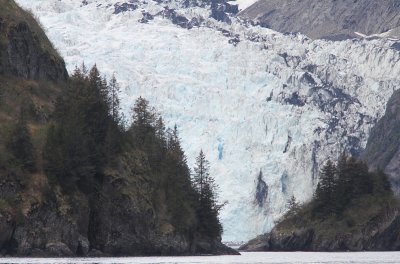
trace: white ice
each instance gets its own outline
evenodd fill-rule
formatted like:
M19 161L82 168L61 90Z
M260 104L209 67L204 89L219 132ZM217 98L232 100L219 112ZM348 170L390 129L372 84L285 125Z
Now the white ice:
M20 5L31 10L39 18L52 42L65 59L70 72L84 61L88 66L96 63L100 70L109 76L114 72L125 89L122 95L124 112L129 115L129 108L137 97L144 96L161 112L171 127L177 123L190 166L202 148L211 162L211 171L220 187L220 200L229 202L220 215L224 228L224 241L244 241L271 229L276 221L285 212L287 200L293 195L300 201L307 201L311 196L316 183L315 166L324 162L328 157L336 158L338 152L353 137L359 139L361 146L365 146L370 128L384 112L386 103L392 92L400 86L400 56L398 51L390 48L392 42L388 40L349 40L341 42L312 41L301 35L285 35L258 27L244 26L234 19L231 26L208 18L209 11L198 8L177 10L188 17L203 16L206 20L202 27L189 30L181 28L160 16L146 24L139 23L142 9L154 14L164 8L152 1L142 3L139 10L113 15L115 0L93 0L83 7L80 0L16 0ZM327 90L316 88L328 85L341 89L356 101L347 108L342 102L323 111L316 102L328 104L334 100ZM270 191L264 205L259 207L255 202L256 179L261 169ZM223 36L216 28L223 28L239 35L241 41L236 47L228 43L229 38ZM295 91L306 105L298 106L286 103ZM308 84L303 77L306 68L314 68L311 74L316 84ZM246 40L255 34L264 39L259 42ZM340 119L331 133L329 125L336 118ZM289 136L293 140L287 147ZM284 58L285 53L289 56L285 62Z

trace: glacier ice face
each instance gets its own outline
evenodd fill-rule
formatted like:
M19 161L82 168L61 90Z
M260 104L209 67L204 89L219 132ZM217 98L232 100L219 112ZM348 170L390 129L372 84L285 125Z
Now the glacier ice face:
M400 55L392 46L391 40L350 40L339 42L313 41L299 34L285 35L263 28L251 26L233 17L230 25L209 18L210 10L198 7L182 8L176 2L168 2L169 8L175 8L176 14L190 21L195 17L202 25L189 30L173 23L163 4L151 1L128 1L137 4L137 8L115 14L115 0L82 1L70 0L16 0L23 7L29 9L40 19L49 37L65 59L70 72L84 60L88 65L96 64L108 77L114 72L125 90L121 94L124 112L129 113L129 108L137 97L144 96L161 112L170 126L177 124L181 133L182 143L191 165L199 151L203 149L211 163L211 171L220 187L220 200L229 202L220 214L224 229L223 241L244 241L270 229L285 211L287 202L293 194L302 203L310 198L318 178L318 166L329 157L335 159L340 151L345 149L355 154L365 145L370 128L383 113L389 97L399 85ZM257 182L261 170L268 194L262 205L256 201ZM145 23L139 23L145 12L157 16Z

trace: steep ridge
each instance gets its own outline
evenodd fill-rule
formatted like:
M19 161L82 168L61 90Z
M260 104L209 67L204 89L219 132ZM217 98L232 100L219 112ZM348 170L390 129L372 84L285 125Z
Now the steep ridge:
M94 163L97 159L96 149L100 144L83 133L90 125L85 123L79 128L77 120L83 116L90 120L95 120L95 125L102 124L104 117L90 107L101 105L90 93L89 77L83 75L68 77L64 62L33 17L21 9L13 0L0 0L0 52L1 56L0 73L0 256L100 256L217 254L236 254L238 253L222 244L220 236L199 231L196 226L200 223L195 215L190 190L181 186L191 186L189 177L180 171L174 171L173 180L168 186L174 190L174 197L168 196L165 185L161 186L160 180L149 163L149 154L145 151L134 147L135 137L113 158L113 163L102 159L102 167L93 169L92 164L79 161L85 158ZM96 143L87 156L79 156L87 141ZM104 81L93 66L90 79L104 85ZM62 179L54 171L58 168L64 168L65 164L71 165ZM176 211L166 199L180 198L174 205L179 207L179 216L173 215ZM87 111L65 117L76 105ZM185 162L172 160L167 165L178 163L189 171ZM123 132L125 138L130 137L134 129ZM186 177L185 183L173 181L180 177ZM72 153L70 159L65 159L65 152ZM107 118L109 114L106 108L102 108ZM83 187L85 180L91 184ZM164 177L172 176L165 172ZM61 148L66 144L66 150Z
M241 247L240 250L247 251L398 251L400 248L399 234L400 224L400 216L397 208L386 208L388 209L376 216L378 220L376 223L373 218L370 223L362 227L362 230L353 231L348 233L332 232L331 236L323 234L309 226L302 228L295 229L275 228L270 232L251 240Z
M399 149L400 145L399 136L400 131L399 128L399 119L400 111L399 107L400 103L400 91L395 91L388 102L385 114L371 130L370 136L363 155L367 162L375 169L381 169L388 174L395 192L398 196L400 193L400 183L399 172L400 168L399 159Z
M288 211L270 232L251 240L240 248L241 250L254 251L377 251L400 250L399 227L400 220L399 209L399 201L394 195L387 177L384 173L370 170L365 163L352 157L341 156L338 163L328 162L322 168L318 187L311 201L300 205L296 203L295 199L291 200Z
M361 37L356 32L365 35L376 35L384 33L385 37L390 37L399 38L400 16L398 15L400 10L400 2L396 0L384 0L380 1L360 0L356 1L350 0L324 0L320 1L306 0L260 0L255 3L240 13L240 16L253 20L264 26L280 32L300 32L314 39L323 38L327 39L340 40L350 38Z
M21 5L31 10L39 17L50 37L67 61L67 68L71 71L84 60L89 66L95 63L108 74L115 72L125 89L121 95L127 114L131 103L139 94L145 97L161 111L169 126L177 124L181 134L185 151L191 165L200 147L210 159L212 172L221 188L220 200L228 202L221 214L224 230L223 240L228 241L246 240L271 229L286 209L287 200L293 195L300 201L307 201L312 195L318 176L318 166L329 157L335 157L344 150L355 155L360 154L367 141L370 129L383 114L389 97L399 87L400 57L395 41L389 39L330 41L312 40L300 34L281 34L272 30L251 25L228 14L229 22L222 22L210 17L213 13L209 6L187 5L174 1L166 3L159 1L120 2L109 0L77 2L48 0L37 1L17 0Z
M33 148L38 149L42 148L45 131L54 108L54 102L66 85L68 76L64 61L58 54L33 17L24 11L14 2L14 1L0 0L0 92L1 96L0 105L0 148L1 152L0 159L0 240L1 254L15 254L18 248L20 253L25 254L24 250L33 244L32 240L39 240L44 238L35 237L31 232L39 232L42 221L49 219L53 222L53 228L47 227L50 234L55 237L66 231L70 230L67 219L57 216L56 211L52 212L48 210L53 204L42 205L43 193L47 185L47 179L40 170L30 173L22 170L19 164L10 152L8 145L11 137L21 131L15 130L15 123L26 109L29 114L24 114L32 140ZM37 155L32 163L43 164L41 156Z
M400 184L399 173L400 169L399 158L399 135L400 91L396 90L388 101L385 113L371 129L367 144L365 149L359 158L368 163L370 172L377 171L373 176L386 174L387 179L383 189L391 190L362 198L348 203L347 211L335 217L335 213L321 218L315 212L316 197L311 203L299 206L295 205L292 213L287 213L270 232L259 236L247 242L239 249L247 251L371 251L400 250L399 232L400 224L399 205ZM368 177L364 173L362 177ZM324 204L325 208L330 205Z
M40 79L65 82L68 75L63 61L33 17L25 12L12 1L6 0L1 0L0 21L0 74L11 75L28 79Z

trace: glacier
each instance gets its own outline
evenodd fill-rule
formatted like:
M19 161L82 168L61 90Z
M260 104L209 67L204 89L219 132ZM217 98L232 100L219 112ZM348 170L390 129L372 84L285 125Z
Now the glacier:
M383 114L389 97L400 84L400 55L394 39L356 39L337 42L310 39L300 34L282 34L266 28L255 26L239 17L230 17L231 23L220 22L210 17L209 7L185 6L175 1L57 0L16 0L22 7L32 11L44 28L50 39L64 58L70 72L84 61L88 65L96 64L101 71L108 76L115 74L123 89L121 96L124 114L130 115L130 107L138 96L146 97L161 113L170 127L176 124L179 129L183 147L191 166L202 148L211 164L211 173L220 187L220 202L228 201L220 216L224 228L223 241L244 241L271 229L287 209L287 202L293 194L300 203L309 200L318 180L318 167L329 158L334 159L344 150L357 156L365 145L370 129ZM265 192L257 199L256 194L260 179ZM125 11L116 12L116 8L124 3L132 6ZM179 21L196 21L188 30ZM171 19L171 11L174 17L187 18L178 21Z

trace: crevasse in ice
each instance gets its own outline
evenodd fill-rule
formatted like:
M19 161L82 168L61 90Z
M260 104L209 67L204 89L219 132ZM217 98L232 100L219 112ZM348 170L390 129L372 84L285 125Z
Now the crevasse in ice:
M183 9L177 2L161 3L151 1L133 2L137 7L115 14L115 4L125 2L113 0L84 1L70 0L16 0L23 7L32 10L42 24L51 40L65 59L70 72L83 61L88 65L96 64L102 72L109 76L114 73L124 89L121 95L124 112L129 116L129 108L137 97L145 96L163 115L170 127L177 123L190 166L201 148L211 162L211 171L220 187L220 200L228 202L221 214L224 231L223 241L244 241L270 229L286 210L288 200L293 195L300 201L308 201L318 180L318 166L329 157L335 159L343 149L356 155L365 145L370 128L384 112L386 103L395 88L400 87L400 54L392 47L393 40L349 40L338 42L318 40L313 41L300 34L283 34L264 28L251 26L233 17L230 25L209 18L210 9L197 7ZM179 15L188 19L203 18L200 26L187 29L172 23L172 19L161 15L145 23L139 23L144 11L154 15L164 10L167 5ZM256 200L256 191L260 170L269 192L261 204Z

